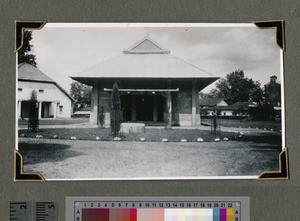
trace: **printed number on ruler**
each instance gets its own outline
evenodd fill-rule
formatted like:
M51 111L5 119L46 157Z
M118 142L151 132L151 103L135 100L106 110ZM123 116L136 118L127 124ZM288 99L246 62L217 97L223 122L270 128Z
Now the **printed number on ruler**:
M57 221L58 219L58 212L57 203L51 202L37 202L36 205L36 221Z
M31 209L31 204L28 202L10 202L10 221L30 221Z

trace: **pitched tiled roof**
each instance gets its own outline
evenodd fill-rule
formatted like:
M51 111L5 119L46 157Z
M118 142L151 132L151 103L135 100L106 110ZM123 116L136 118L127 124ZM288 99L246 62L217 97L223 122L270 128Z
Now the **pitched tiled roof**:
M220 102L224 101L223 98L207 98L205 99L200 99L199 101L199 105L202 106L217 106Z
M72 79L77 80L85 78L211 78L213 81L219 78L203 70L199 67L175 56L171 55L169 50L163 48L148 37L146 37L128 49L123 51L123 54L104 62L102 62L78 74L71 76Z
M18 80L23 81L35 82L50 83L54 84L58 88L67 96L73 101L75 100L69 95L67 91L65 91L62 87L49 77L37 68L29 64L25 63L22 63L18 65Z
M21 80L33 81L44 82L49 82L54 83L55 81L50 78L45 74L35 67L29 64L25 63L22 63L18 65L18 79Z

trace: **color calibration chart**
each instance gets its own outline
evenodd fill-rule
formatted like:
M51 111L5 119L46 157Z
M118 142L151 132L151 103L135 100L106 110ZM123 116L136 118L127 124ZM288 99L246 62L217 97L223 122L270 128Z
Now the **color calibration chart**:
M125 197L109 197L67 197L66 202L66 220L69 221L249 221L250 219L249 211L250 201L249 197L164 197Z

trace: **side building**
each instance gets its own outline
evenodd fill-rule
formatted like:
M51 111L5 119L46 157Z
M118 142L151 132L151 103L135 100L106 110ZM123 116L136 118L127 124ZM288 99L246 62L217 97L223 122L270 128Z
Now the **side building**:
M34 90L37 92L37 98L39 106L39 118L70 118L73 111L73 104L74 100L63 88L45 74L35 67L27 63L23 63L18 65L18 82L17 89L18 87L17 98L18 102L17 107L18 118L28 118L29 114L29 102L31 95Z

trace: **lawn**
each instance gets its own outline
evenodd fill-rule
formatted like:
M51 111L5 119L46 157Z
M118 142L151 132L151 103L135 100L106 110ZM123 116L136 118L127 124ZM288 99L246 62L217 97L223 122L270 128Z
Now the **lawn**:
M278 157L281 150L281 145L277 143L272 144L260 142L247 141L205 142L200 143L194 142L183 143L177 142L143 142L85 141L81 140L77 141L46 139L41 140L28 138L20 138L19 143L19 151L22 155L24 159L24 171L30 171L39 172L47 179L74 178L72 179L93 178L119 178L158 177L163 178L174 177L221 176L240 176L251 175L258 176L261 172L269 170L278 170Z
M230 139L230 140L238 138L238 134L233 132L221 132L221 134L215 135L210 132L210 130L188 129L175 129L153 128L146 128L145 133L134 133L124 134L121 136L122 140L127 141L140 141L141 138L145 138L145 141L160 142L164 139L168 139L168 141L175 142L180 142L182 138L190 142L196 142L198 138L202 138L205 141L213 141L217 137L222 138L226 137ZM111 134L110 129L92 128L47 128L43 129L39 129L37 132L33 133L25 129L19 129L19 136L23 137L36 138L37 135L41 135L44 138L54 139L55 134L57 137L56 139L70 140L72 136L75 137L79 140L96 140L96 136L100 138L100 140L109 141L115 139Z
M55 118L57 119L39 119L39 125L65 125L74 124L85 123L89 122L89 118L67 118L61 119ZM28 125L28 120L26 119L19 119L18 122L19 125Z
M252 128L257 128L262 129L266 128L267 130L271 130L278 131L282 129L281 126L281 122L275 121L250 121L245 119L239 120L241 119L220 119L219 121L221 125L222 126L226 127L247 128L251 127ZM202 121L202 123L206 123L210 124L211 123L211 119L201 119Z

